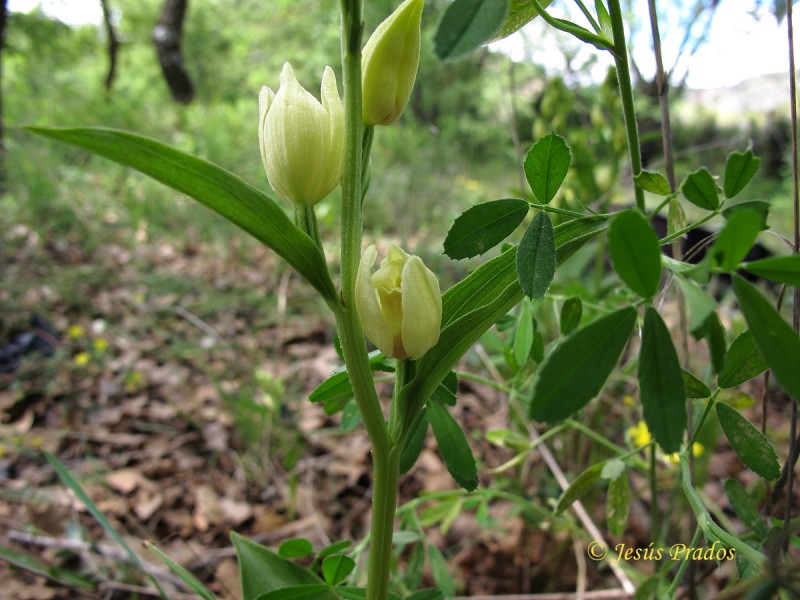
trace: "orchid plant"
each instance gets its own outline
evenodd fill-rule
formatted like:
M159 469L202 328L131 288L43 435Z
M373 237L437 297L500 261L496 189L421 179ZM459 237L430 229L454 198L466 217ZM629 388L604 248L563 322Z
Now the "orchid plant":
M314 402L352 393L372 448L372 514L365 590L348 579L356 564L346 553L347 542L319 550L310 568L301 568L287 558L311 553L310 546L298 542L277 553L234 533L245 599L314 598L394 598L390 588L399 475L413 467L431 427L445 464L459 486L470 492L478 487L477 467L465 435L449 411L457 391L454 369L464 355L492 326L516 310L513 356L518 366L536 365L525 405L528 419L554 425L569 419L598 396L629 345L638 347L634 373L648 435L644 447L617 457L614 470L592 467L580 485L607 477L627 491L627 470L642 450L652 450L651 477L655 480L655 449L679 456L684 494L697 520L697 536L733 549L757 568L766 562L759 545L746 543L715 523L693 486L690 451L715 405L724 430L744 464L768 480L781 473L773 447L742 415L719 400L720 391L770 369L788 394L800 401L800 337L756 287L735 273L733 288L750 330L728 347L713 299L702 287L713 273L734 273L740 268L788 286L800 286L798 255L744 262L745 255L761 231L763 221L750 204L734 201L758 170L759 161L749 150L730 154L721 184L704 168L689 174L680 186L671 185L662 174L642 169L620 0L595 1L595 12L585 10L591 29L551 16L540 1L457 0L448 7L435 40L438 55L455 59L488 40L510 34L537 17L611 55L616 64L633 176L635 208L603 214L589 209L575 211L552 203L569 170L572 156L567 141L553 132L533 144L523 164L530 191L521 198L494 199L470 208L457 219L444 240L445 254L456 260L484 254L513 234L534 210L518 245L509 245L442 294L436 275L419 258L393 244L374 273L378 252L373 245L362 251L363 214L374 209L369 197L370 152L379 128L397 123L411 97L420 57L420 24L425 0L406 0L381 23L363 46L362 0L341 0L343 101L333 69L325 66L319 101L301 86L287 62L276 94L265 86L259 96L258 142L269 185L285 204L215 165L131 133L99 128L29 128L34 132L85 149L138 170L210 207L276 252L318 292L334 319L345 367L311 394ZM531 304L545 297L559 265L595 237L606 231L612 266L623 286L619 295L591 310L592 320L583 319L580 300L563 302L560 340L535 352ZM670 332L655 301L667 286L678 287L691 315L691 332L708 343L715 360L705 382L683 369ZM724 214L726 223L699 266L666 256L661 249L710 218ZM339 272L328 261L314 207L341 184ZM394 371L395 382L389 412L385 414L373 379L376 371ZM659 240L648 220L666 208L670 211L670 232ZM681 216L684 199L706 215L690 224ZM442 590L413 590L408 599L440 598ZM571 487L557 507L562 511L578 498L581 490ZM195 580L187 579L203 597L214 597ZM655 209L646 209L645 193L658 200ZM699 406L702 414L690 424L689 413Z

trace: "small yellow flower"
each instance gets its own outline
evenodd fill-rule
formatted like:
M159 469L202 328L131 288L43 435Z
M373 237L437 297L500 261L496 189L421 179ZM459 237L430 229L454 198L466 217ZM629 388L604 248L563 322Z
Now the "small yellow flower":
M369 246L362 256L356 280L356 307L366 335L387 357L400 359L419 358L438 341L441 326L442 306L440 287L435 275L425 266L420 258L406 253L396 245L392 245L386 258L381 261L379 269L372 275L371 270L377 256L376 246Z
M635 403L634 398L630 395L624 395L623 397L623 401L624 405L629 407L633 407Z
M67 334L70 339L75 340L81 339L84 336L85 332L84 328L81 325L75 324L68 327Z
M93 344L94 350L100 353L104 352L108 347L108 341L103 338L97 338L93 340Z
M696 458L702 455L704 451L704 447L701 443L697 442L695 442L692 446L692 453L695 458Z
M90 357L89 353L85 352L81 352L76 354L73 359L74 363L78 366L83 366L87 365L90 361Z
M140 391L146 386L146 380L144 374L138 370L133 370L126 373L123 384L124 390L128 393L135 393Z
M647 445L652 441L652 437L646 424L644 421L639 421L636 425L629 428L627 434L634 446L639 447Z

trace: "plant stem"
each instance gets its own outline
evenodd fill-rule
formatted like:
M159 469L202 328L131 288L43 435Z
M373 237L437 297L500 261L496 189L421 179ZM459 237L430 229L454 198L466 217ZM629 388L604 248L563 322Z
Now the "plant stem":
M628 143L631 164L632 176L638 175L642 169L642 165L639 136L634 103L633 90L630 73L622 12L619 0L609 0L609 14L611 19L614 45L614 55ZM634 190L636 205L643 213L645 209L643 190L634 184Z
M342 184L341 251L342 258L339 305L334 310L343 354L356 401L360 410L371 445L374 471L370 553L368 563L367 600L386 600L388 593L393 527L399 475L399 450L392 447L385 418L374 385L368 359L363 330L355 308L355 282L361 251L362 217L361 207L366 185L364 173L370 145L372 131L365 132L362 121L361 48L363 25L361 0L341 0L342 16L342 55L345 104L345 142Z

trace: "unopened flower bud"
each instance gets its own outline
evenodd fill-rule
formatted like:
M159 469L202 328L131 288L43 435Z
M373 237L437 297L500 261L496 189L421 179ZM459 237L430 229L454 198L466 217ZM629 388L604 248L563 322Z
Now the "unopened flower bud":
M393 244L386 257L381 261L379 269L372 275L371 271L377 255L376 246L369 246L362 255L356 280L356 307L366 335L369 339L386 357L402 359L418 359L439 340L442 311L441 293L437 278L423 263L419 257L408 254Z
M389 125L398 119L408 103L415 80L419 62L421 38L421 16L425 0L405 0L389 17L380 24L369 39L362 52L363 120L365 125Z
M290 64L286 62L280 76L280 84L277 94L267 87L263 87L259 96L259 145L264 166L270 185L279 196L290 202L305 205L316 204L335 188L341 178L343 159L344 129L343 109L336 82L335 74L329 66L325 68L321 86L321 103L298 83Z

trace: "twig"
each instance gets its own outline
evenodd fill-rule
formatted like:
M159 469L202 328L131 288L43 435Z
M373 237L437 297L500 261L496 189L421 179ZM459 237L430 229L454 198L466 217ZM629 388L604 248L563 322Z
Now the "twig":
M800 253L800 166L798 162L798 137L797 92L793 29L792 0L786 0L787 11L786 15L789 53L791 111L793 194L794 254ZM791 410L790 448L787 463L789 465L787 481L787 496L784 520L784 532L783 551L787 553L791 534L790 522L794 480L794 465L797 459L798 450L796 438L797 434L798 414L797 404L793 401ZM796 333L800 328L800 289L794 288L793 327Z
M15 542L45 548L51 548L71 551L85 556L87 555L96 554L120 563L131 563L131 558L124 550L108 544L87 542L80 540L49 537L50 536L35 535L12 530L6 534L6 538ZM184 586L183 582L170 571L157 565L144 562L143 567L147 573L154 577L180 587Z
M610 589L585 592L581 594L568 592L560 593L548 593L516 595L484 595L464 597L457 597L453 600L576 600L580 599L587 600L620 600L629 598L631 594L623 589Z

